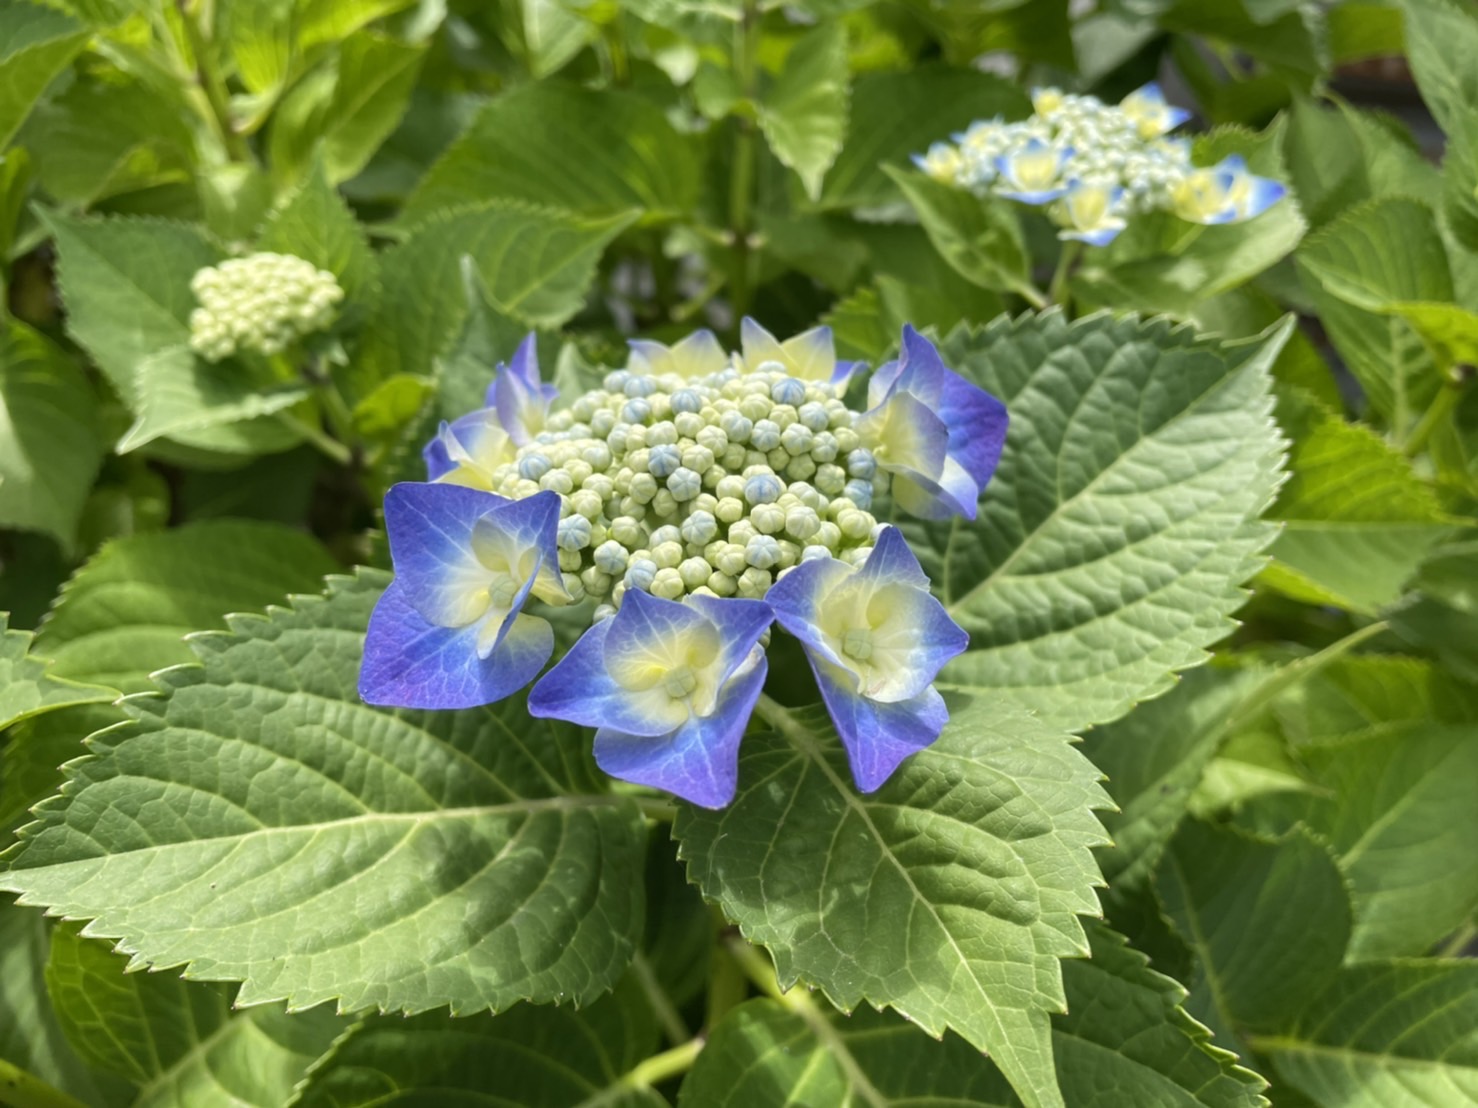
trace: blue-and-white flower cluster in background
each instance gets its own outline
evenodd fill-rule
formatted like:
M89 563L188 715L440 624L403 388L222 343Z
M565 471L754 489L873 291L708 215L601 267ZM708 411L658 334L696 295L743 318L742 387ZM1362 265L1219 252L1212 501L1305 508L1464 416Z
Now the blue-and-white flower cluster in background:
M1153 82L1128 95L1117 105L1047 87L1033 92L1034 113L1028 120L1008 123L999 118L976 122L951 142L938 142L913 160L930 177L983 194L990 193L1031 205L1045 205L1048 215L1060 227L1059 238L1101 246L1113 240L1137 213L1166 209L1182 219L1201 224L1219 224L1252 219L1282 198L1287 190L1280 182L1250 174L1243 157L1232 155L1210 168L1192 164L1189 140L1169 136L1190 114L1169 104Z
M661 788L703 806L722 807L735 796L739 745L767 677L766 647L777 621L805 650L860 789L872 792L911 754L937 739L948 715L932 683L942 665L966 648L967 637L930 593L928 580L902 534L875 514L886 502L921 519L971 518L1004 444L1008 415L1000 402L945 366L931 341L906 326L899 357L873 372L861 411L846 404L848 385L863 366L837 360L829 328L818 328L783 342L745 319L740 352L726 353L711 332L699 331L673 346L634 340L628 365L566 404L540 376L532 334L498 370L481 409L444 425L425 451L429 481L395 485L385 500L385 519L396 576L371 616L360 679L361 696L373 705L460 709L503 699L533 681L554 653L554 629L530 606L584 604L592 625L529 693L529 712L595 728L596 763L615 778Z

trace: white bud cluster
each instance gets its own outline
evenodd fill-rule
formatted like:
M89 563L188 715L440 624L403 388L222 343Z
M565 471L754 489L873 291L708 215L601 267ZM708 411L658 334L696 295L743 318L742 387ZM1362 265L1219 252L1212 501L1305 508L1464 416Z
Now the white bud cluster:
M344 293L333 274L293 255L264 252L226 261L197 271L190 284L200 306L191 313L191 348L209 361L219 361L242 349L270 356L282 352L301 336L330 326Z
M852 427L854 416L829 385L790 377L778 362L766 362L749 369L734 367L697 379L620 370L606 375L603 385L549 416L545 430L490 473L490 490L516 500L550 489L561 495L562 515L556 535L560 567L571 594L603 600L598 616L611 614L628 588L672 600L690 594L759 598L785 570L809 558L834 556L856 564L871 549L880 526L869 510L883 475Z

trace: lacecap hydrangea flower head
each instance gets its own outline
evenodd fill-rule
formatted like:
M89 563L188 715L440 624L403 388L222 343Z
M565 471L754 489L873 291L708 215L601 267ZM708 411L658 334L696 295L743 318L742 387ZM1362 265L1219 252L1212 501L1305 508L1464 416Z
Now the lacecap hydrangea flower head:
M1117 105L1047 87L1033 92L1034 115L1024 121L1007 123L999 119L977 121L951 142L938 142L913 160L928 175L949 184L1046 208L1062 239L1102 246L1113 240L1136 214L1166 209L1185 221L1217 225L1251 219L1281 199L1287 190L1279 182L1250 174L1243 158L1233 154L1211 168L1193 166L1189 141L1168 136L1190 114L1169 104L1153 82L1129 94Z
M936 740L948 717L933 678L968 642L938 602L902 533L875 514L885 503L923 519L974 518L978 499L1000 456L1008 422L1003 404L946 367L930 340L905 326L899 358L873 372L864 405L847 405L848 384L863 367L836 359L830 329L818 328L783 341L745 319L739 352L726 352L712 334L702 330L673 345L633 340L627 366L606 375L600 388L566 399L541 378L532 334L496 371L482 408L443 425L424 451L429 481L396 485L387 496L384 515L396 575L369 621L360 692L372 704L432 709L468 707L501 699L533 682L554 653L554 633L538 607L583 604L591 626L530 690L529 712L596 728L594 758L606 773L714 808L736 794L739 745L764 685L773 623L795 636L806 653L861 789L876 790L906 756Z

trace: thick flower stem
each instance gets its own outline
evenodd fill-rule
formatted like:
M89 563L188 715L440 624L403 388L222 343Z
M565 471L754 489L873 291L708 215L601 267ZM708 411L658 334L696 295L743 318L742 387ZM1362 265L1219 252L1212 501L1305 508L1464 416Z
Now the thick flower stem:
M0 1103L15 1108L85 1108L81 1102L7 1061L0 1059Z
M202 26L201 18L203 5L200 0L179 0L181 19L195 63L194 79L204 97L209 113L208 119L220 140L229 159L238 162L250 162L253 158L245 138L236 129L230 113L229 95L224 79L215 65L211 53L211 45Z
M648 1088L688 1072L705 1046L705 1040L701 1035L681 1045L644 1060L620 1079L619 1086L627 1088Z

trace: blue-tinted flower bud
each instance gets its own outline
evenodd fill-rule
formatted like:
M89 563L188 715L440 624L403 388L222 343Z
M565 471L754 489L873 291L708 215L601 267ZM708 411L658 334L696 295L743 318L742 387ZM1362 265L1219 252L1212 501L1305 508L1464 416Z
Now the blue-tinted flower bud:
M864 448L859 448L851 451L847 456L847 472L853 478L870 479L876 473L876 465L874 457L871 451Z
M647 468L652 475L658 478L667 478L682 465L682 457L681 452L677 446L669 444L661 444L650 448L647 460Z
M777 382L771 387L770 394L773 401L778 404L789 405L793 407L798 406L804 402L806 391L805 383L792 377L787 377Z
M873 496L873 486L871 482L859 479L854 479L846 483L844 490L845 497L852 502L860 509L865 511L871 509Z
M681 533L684 540L691 543L707 544L713 541L719 532L719 524L715 516L706 510L695 510L681 523Z
M649 557L631 558L628 564L624 580L628 587L645 591L649 590L659 568L655 561Z
M581 515L576 514L565 517L559 521L557 532L557 544L562 551L579 551L589 547L592 535L592 528L590 520Z
M772 503L778 500L783 490L780 480L772 474L757 474L746 481L744 487L744 499L752 505Z

